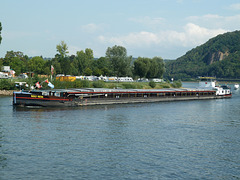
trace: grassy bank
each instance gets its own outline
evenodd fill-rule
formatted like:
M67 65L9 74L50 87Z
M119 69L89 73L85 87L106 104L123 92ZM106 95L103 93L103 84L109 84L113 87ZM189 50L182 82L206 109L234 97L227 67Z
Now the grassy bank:
M144 82L111 82L95 81L77 80L73 82L60 81L56 81L54 82L55 88L59 89L59 88L63 89L72 88L107 88L112 89L116 88L129 89L150 89L155 88L153 89L172 88L178 88L182 86L182 83L179 81L177 81L173 83L169 83L163 82L165 83Z
M164 83L146 82L112 82L96 81L78 80L71 82L67 81L63 81L53 80L52 82L54 85L56 90L57 89L80 88L108 88L112 89L116 88L129 89L150 89L155 88L153 89L172 88L178 88L182 86L182 85L181 81L177 81L172 83L162 82ZM28 78L30 79L0 79L0 90L20 90L20 86L16 86L16 82L27 82L25 83L29 85L26 87L25 85L21 86L21 89L29 90L30 86L34 86L37 81L42 82L41 84L44 90L45 89L50 89L50 87L48 87L47 83L44 82L44 79L38 79L38 81L32 78Z

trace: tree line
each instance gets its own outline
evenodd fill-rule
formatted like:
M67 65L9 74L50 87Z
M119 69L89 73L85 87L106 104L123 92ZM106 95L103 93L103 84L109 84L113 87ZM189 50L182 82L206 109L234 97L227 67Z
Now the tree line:
M165 70L163 59L159 57L150 58L138 57L137 59L133 59L133 57L127 55L127 51L125 47L119 46L108 47L105 54L105 57L101 57L97 59L94 57L92 49L88 48L76 52L76 55L68 55L68 48L67 44L63 41L55 47L57 52L54 58L45 59L41 56L29 57L22 52L7 51L7 52L4 58L0 58L0 66L10 66L16 73L16 75L26 72L32 72L36 74L42 74L51 75L51 64L54 68L54 74L77 75L84 75L88 76L90 75L101 76L99 75L108 76L115 76L119 77L124 76L129 76L137 78L162 78L163 74Z

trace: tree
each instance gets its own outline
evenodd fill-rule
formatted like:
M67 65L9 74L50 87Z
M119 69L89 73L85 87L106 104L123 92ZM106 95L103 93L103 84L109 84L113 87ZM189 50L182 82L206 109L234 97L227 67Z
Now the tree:
M150 66L146 76L148 78L156 78L157 77L158 67L157 63L154 59L150 59Z
M62 73L61 66L60 62L58 60L60 59L56 58L56 55L54 59L53 57L50 61L50 65L53 65L55 73L58 74Z
M89 48L86 48L85 50L85 54L88 60L93 60L94 56L93 55L93 50Z
M92 75L92 71L88 66L85 70L84 68L84 75L88 76Z
M58 54L55 55L55 59L57 59L57 60L60 64L60 73L62 73L66 75L66 74L70 74L72 73L71 70L71 64L70 57L66 55L69 53L68 50L67 44L63 41L61 41L61 43L56 46L56 47Z
M154 57L153 60L156 61L158 69L157 72L156 77L161 78L162 78L165 71L165 65L162 58L160 57Z
M120 76L127 76L131 74L131 68L130 63L131 65L132 58L131 56L127 56L127 51L125 47L115 45L111 49L109 46L106 52L106 57L110 62L110 64L114 74L119 77Z
M138 57L137 60L134 61L134 71L135 75L139 76L141 78L146 77L146 75L149 69L150 65L150 60L151 59L147 58Z
M42 57L36 56L29 60L28 65L29 71L33 72L37 74L45 74L44 70L45 64L46 63L43 59Z
M99 68L95 68L93 72L93 75L97 76L101 76L103 73Z
M163 59L159 57L155 57L151 59L150 58L146 58L138 57L139 58L135 61L134 62L134 71L135 75L139 76L140 78L144 77L151 78L162 78L163 74L165 71L164 62L163 64Z
M99 74L101 75L109 75L110 73L109 66L110 68L110 63L108 59L104 57L100 57L99 59L93 61L92 65L94 68L94 73L93 71L94 75L101 73Z
M25 66L24 62L22 61L21 60L19 57L13 57L10 62L9 66L16 72L16 75L18 75L23 72L24 72Z
M60 41L62 42L56 46L57 51L60 55L62 58L66 57L69 52L68 53L68 48L66 43L64 41Z
M78 66L78 61L75 56L71 63L72 75L80 75L79 69Z
M1 36L2 26L0 21L0 45L1 43L2 37Z
M78 70L76 66L75 67L74 63L71 63L70 65L71 71L72 72L68 74L75 75L75 76L78 75Z
M86 47L85 52L83 50L79 51L77 51L76 55L77 53L76 57L75 57L78 63L78 67L80 74L83 74L86 68L90 68L93 62L93 51L91 49L87 48Z
M101 67L102 75L105 76L109 76L110 75L110 71L107 67L103 67L102 69Z
M7 51L7 53L6 54L4 59L3 57L3 60L2 65L6 66L10 66L11 68L11 69L15 70L16 74L17 75L23 72L26 72L27 70L27 64L29 59L28 56L24 55L23 53L19 51L17 52L11 51Z
M67 57L66 57L62 59L61 60L60 64L61 62L61 69L63 74L68 75L72 74L71 69L71 63L69 58Z
M100 58L94 61L94 66L100 69L104 68L106 68L104 67L109 68L109 63L108 59L104 57L100 57Z
M0 69L2 67L3 63L3 58L0 58Z
M23 54L23 52L17 51L18 52L11 51L7 51L7 52L4 59L3 64L3 65L8 66L10 65L11 61L14 57L18 57L25 65L26 66L29 59L28 56Z

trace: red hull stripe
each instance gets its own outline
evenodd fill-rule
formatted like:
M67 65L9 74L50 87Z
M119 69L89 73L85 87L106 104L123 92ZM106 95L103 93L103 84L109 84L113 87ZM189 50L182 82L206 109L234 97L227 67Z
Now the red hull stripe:
M52 99L48 98L39 98L25 97L15 97L18 99L29 99L40 100L53 101L71 101L68 99L54 99L50 98Z

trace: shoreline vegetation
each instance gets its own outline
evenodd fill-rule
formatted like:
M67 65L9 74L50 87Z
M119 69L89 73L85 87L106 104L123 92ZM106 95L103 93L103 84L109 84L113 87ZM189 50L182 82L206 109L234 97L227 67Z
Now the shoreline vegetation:
M146 82L112 82L96 81L80 80L76 80L72 82L68 81L62 81L54 80L51 82L55 85L54 89L60 89L81 88L98 88L119 89L153 89L174 88L181 88L182 86L182 82L180 81L168 82L152 82L154 81ZM30 78L29 79L21 80L21 82L27 82L25 83L29 85L26 87L25 85L21 86L22 87L17 86L16 82L20 82L20 80L10 79L0 79L0 95L12 95L13 91L26 90L30 90L30 86L34 86L35 79ZM39 90L44 90L51 89L43 80L39 82L41 82L42 88Z

